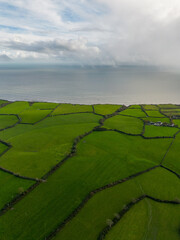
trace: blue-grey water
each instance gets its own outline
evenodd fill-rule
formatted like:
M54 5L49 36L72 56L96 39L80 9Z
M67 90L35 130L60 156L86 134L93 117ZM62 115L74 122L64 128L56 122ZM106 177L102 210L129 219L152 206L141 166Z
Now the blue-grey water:
M128 67L128 66L112 68L113 67L64 67L56 65L8 65L0 65L0 99L15 100L42 101L64 102L73 103L82 103L86 104L99 103L131 104L144 103L173 103L180 104L180 72L163 69L160 70L154 67Z

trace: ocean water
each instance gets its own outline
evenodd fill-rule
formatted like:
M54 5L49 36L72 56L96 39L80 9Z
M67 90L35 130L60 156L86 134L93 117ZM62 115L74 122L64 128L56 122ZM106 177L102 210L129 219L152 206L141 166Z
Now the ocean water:
M150 103L154 104L159 103L173 103L180 104L180 72L174 70L160 69L153 67L132 67L128 66L116 67L64 67L56 65L0 65L0 99L14 100L45 101L73 103L95 104L97 103L132 104Z

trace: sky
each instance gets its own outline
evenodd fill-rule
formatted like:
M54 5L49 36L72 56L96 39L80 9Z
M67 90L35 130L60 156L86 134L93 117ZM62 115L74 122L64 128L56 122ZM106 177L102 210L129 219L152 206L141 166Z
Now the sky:
M113 66L125 64L136 65L161 65L180 66L180 0L77 0L0 0L0 62L34 62L59 63L65 65L111 65Z

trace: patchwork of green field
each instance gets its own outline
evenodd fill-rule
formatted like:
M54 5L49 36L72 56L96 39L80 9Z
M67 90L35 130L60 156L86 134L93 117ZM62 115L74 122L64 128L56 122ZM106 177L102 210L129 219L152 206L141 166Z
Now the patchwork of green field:
M96 240L105 227L112 225L112 227L104 239L115 240L129 239L131 240L156 239L160 240L179 239L180 221L180 183L179 179L180 169L179 153L180 139L179 128L175 127L156 126L144 124L148 121L171 123L171 117L166 117L160 113L159 108L164 112L174 112L180 109L178 105L141 105L132 105L121 111L122 105L99 104L95 105L65 104L38 102L14 102L0 107L0 135L0 209L6 206L4 211L0 211L0 239L5 240L52 240ZM129 203L136 203L119 220L113 227L113 219L119 217ZM45 178L37 184L28 178ZM173 119L174 124L180 126L180 120ZM147 196L138 203L134 201L143 196ZM61 230L57 230L61 224ZM149 196L155 200L150 200ZM23 197L19 198L20 193ZM55 236L50 234L54 232Z
M19 120L16 115L0 115L0 130L4 129L5 128L10 127L17 123Z
M52 113L53 116L56 115L64 114L75 113L89 112L93 112L93 109L91 105L85 105L73 104L75 105L71 104L60 104Z
M143 105L143 107L145 111L148 110L157 110L158 112L159 108L157 105Z
M146 112L149 117L156 117L161 118L165 116L163 115L158 111L154 110L150 111L152 110L147 110Z
M18 125L13 128L9 129L4 132L0 132L0 139L1 139L9 143L13 146L7 153L0 158L0 166L19 174L25 176L38 178L43 176L47 172L55 165L59 162L70 152L74 138L89 131L98 125L100 117L89 113L90 114L82 114L84 115L77 114L62 116L50 117L37 124L33 125Z
M28 109L20 113L19 116L21 120L21 123L26 123L33 124L38 122L45 118L45 117L51 113L51 110L38 110L30 108L31 109Z
M148 117L144 118L140 118L146 122L152 122L157 123L159 121L163 123L170 123L170 119L166 117L160 118L154 117L156 118L151 117Z
M0 197L0 209L4 207L3 206L12 200L17 195L23 192L28 188L34 183L34 181L26 180L18 178L8 173L6 173L0 170Z
M42 110L47 110L52 109L52 110L56 108L59 104L58 103L44 102L36 102L32 104L32 108Z
M57 235L53 240L70 240L68 239L80 240L87 239L85 240L98 239L99 234L107 225L107 220L110 219L112 220L128 203L136 199L145 194L152 196L152 197L160 199L173 200L180 198L180 183L177 177L173 174L161 168L157 168L147 173L145 173L128 181L102 191L94 195L87 203L82 210L78 213L76 217L71 220ZM131 226L133 227L136 226L136 220ZM168 187L168 192L163 190Z
M147 137L172 137L180 130L177 128L173 127L159 126L149 125L145 125L145 129L144 136Z
M162 204L148 199L144 199L131 208L117 224L111 228L107 235L105 239L110 240L131 240L148 239L169 240L167 239L179 240L179 221L180 205Z
M132 136L128 136L114 132L94 132L83 139L78 145L77 154L75 157L71 158L59 169L55 173L49 177L47 182L38 186L35 190L28 195L22 201L18 203L13 211L9 212L0 219L1 228L6 235L0 235L10 240L15 238L17 236L21 239L27 239L30 235L32 239L43 239L51 230L55 228L57 224L61 222L78 206L88 193L95 189L114 181L127 177L133 174L147 169L159 163L164 155L167 148L170 142L166 139L160 141L156 139L150 140L145 140L141 137L137 137L135 143ZM15 221L14 226L11 232L7 232L4 228L7 222L11 223ZM38 223L36 220L38 216ZM28 227L30 224L31 228Z
M113 117L108 119L104 122L104 126L107 128L114 129L127 133L132 134L141 134L143 130L143 121L137 118L124 116L122 115L117 115Z
M94 109L95 113L99 114L104 115L112 114L113 113L122 107L122 105L118 105L104 104L96 104L98 105L94 105Z
M127 109L123 111L119 114L130 116L139 117L140 117L140 118L148 116L140 109Z

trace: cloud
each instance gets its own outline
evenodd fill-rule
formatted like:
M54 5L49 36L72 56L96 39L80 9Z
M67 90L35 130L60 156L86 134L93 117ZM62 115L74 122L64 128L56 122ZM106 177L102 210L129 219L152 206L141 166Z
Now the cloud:
M13 60L5 54L3 54L1 55L0 53L0 62L11 62Z
M56 40L44 41L37 41L29 43L18 41L10 41L4 42L4 46L15 50L26 51L43 53L52 54L57 54L60 52L86 52L90 51L94 53L99 53L99 49L98 47L90 46L87 45L87 41L84 39L72 40L58 39L54 39Z
M44 56L46 60L54 60L62 62L73 62L83 64L89 63L100 64L111 64L116 65L125 63L132 64L179 65L180 59L180 35L179 31L180 21L180 2L177 0L120 0L94 0L90 1L86 0L82 0L78 2L74 0L63 1L53 0L0 0L0 36L0 50L7 52L10 57L14 59L27 58L38 59Z

